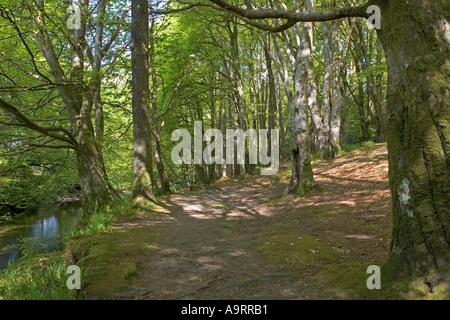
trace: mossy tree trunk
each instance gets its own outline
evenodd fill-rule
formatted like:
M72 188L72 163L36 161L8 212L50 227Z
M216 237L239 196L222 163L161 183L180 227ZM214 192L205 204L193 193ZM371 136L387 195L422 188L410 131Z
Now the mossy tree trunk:
M152 112L152 123L153 133L155 140L155 160L158 173L160 179L161 187L164 193L171 193L170 185L162 159L162 155L160 137L160 133L158 120L157 93L158 86L157 79L157 73L155 61L155 47L156 43L154 26L155 22L155 18L153 16L151 19L150 34L149 32L150 54L149 53L150 61L152 83L151 98Z
M104 204L110 201L110 195L105 178L105 174L101 160L101 154L95 145L92 141L87 141L80 145L75 150L78 173L80 180L80 184L84 202L91 203L95 202L99 204Z
M132 35L132 98L133 120L134 161L133 204L145 207L157 200L153 194L150 172L153 170L152 165L151 126L150 117L150 99L149 76L149 43L148 0L132 0L132 27L131 31Z
M386 268L396 276L421 274L450 265L450 71L450 7L447 0L417 0L408 2L402 1L373 1L380 6L383 19L379 33L386 53L389 73L387 96L388 125L386 134L389 153L389 177L393 208L393 236L390 255Z

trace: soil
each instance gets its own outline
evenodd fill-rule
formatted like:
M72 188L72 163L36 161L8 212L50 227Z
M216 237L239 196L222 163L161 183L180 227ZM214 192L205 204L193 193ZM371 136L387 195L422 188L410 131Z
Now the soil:
M384 144L375 144L352 151L331 161L314 161L314 175L318 187L302 195L283 195L289 184L290 171L289 163L285 163L276 176L253 176L242 179L225 179L196 191L185 190L160 198L161 202L172 209L170 214L156 215L141 214L135 218L115 224L115 228L128 229L150 227L158 233L156 245L140 257L135 274L124 290L108 298L117 299L326 299L364 297L368 294L365 282L367 278L366 267L372 264L381 265L386 259L389 251L392 222L388 174L387 151ZM355 292L354 281L359 281ZM354 276L349 270L359 275Z

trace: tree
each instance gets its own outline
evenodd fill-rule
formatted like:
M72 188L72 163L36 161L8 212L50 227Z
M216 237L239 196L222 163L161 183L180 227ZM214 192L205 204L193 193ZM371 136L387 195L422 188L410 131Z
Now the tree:
M6 125L27 127L33 131L49 138L41 147L57 147L51 141L63 142L57 148L73 148L77 162L77 168L83 197L86 202L106 203L110 201L110 196L105 167L103 162L101 142L102 137L101 111L98 107L97 137L92 119L92 113L94 106L94 99L100 90L102 77L102 60L111 48L121 29L127 10L124 10L117 27L112 32L108 41L103 41L106 0L101 0L96 7L97 16L94 21L94 41L88 41L88 27L90 22L88 18L89 4L87 0L80 1L79 7L80 25L67 30L66 22L69 16L58 17L56 20L50 19L45 11L52 5L42 0L32 2L25 0L20 8L12 4L0 5L0 15L10 28L14 29L16 38L24 49L30 62L24 68L19 60L11 61L21 72L33 78L38 84L33 83L33 86L17 83L9 76L9 80L14 84L13 88L20 88L24 90L56 90L63 104L68 121L68 128L61 125L43 126L23 112L26 107L14 105L12 101L0 99L0 108L12 119ZM28 36L28 28L33 29L33 37Z
M161 186L164 193L170 193L171 191L169 182L164 166L162 159L162 155L160 139L160 134L158 126L158 118L157 95L158 84L157 79L155 57L155 47L156 43L155 34L155 19L156 18L152 17L151 22L149 36L150 34L149 44L150 42L150 62L151 72L152 86L151 95L152 117L152 121L153 135L155 139L155 157L158 174L160 178Z
M133 121L134 164L133 203L144 207L153 202L157 202L153 193L150 173L153 169L152 164L152 155L150 105L149 66L149 41L148 0L133 0L131 8L132 16L132 26L131 30L132 38L132 99Z
M387 105L389 117L386 135L389 153L389 178L392 197L394 223L391 250L388 262L397 274L421 273L448 265L450 258L450 100L450 37L450 8L445 0L439 0L432 2L422 0L408 3L400 1L374 1L380 6L383 18L379 34L387 56L388 72Z
M332 151L333 156L339 154L341 150L339 138L340 138L341 117L340 116L341 107L340 84L340 65L341 61L340 56L338 38L338 32L339 20L334 20L331 24L331 40L332 62L331 99L331 115L330 136Z
M448 267L450 260L450 105L450 89L448 85L450 77L450 62L448 58L450 53L450 8L445 0L428 1L418 0L413 2L377 0L373 0L362 6L323 12L306 13L281 10L256 10L246 9L230 4L223 0L211 0L207 6L236 15L248 24L267 31L284 31L299 22L335 20L346 17L356 17L369 18L368 5L378 5L382 15L381 29L377 30L387 57L388 73L387 105L389 117L386 135L389 153L389 176L392 199L394 224L391 250L386 269L396 276L420 274L442 267ZM265 22L264 19L284 19L284 23L273 26Z

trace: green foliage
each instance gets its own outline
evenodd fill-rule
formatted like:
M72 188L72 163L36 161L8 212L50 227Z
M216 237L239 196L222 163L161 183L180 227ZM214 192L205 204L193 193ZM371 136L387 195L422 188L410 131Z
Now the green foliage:
M65 237L67 241L73 238L77 238L83 236L95 234L97 233L106 232L110 230L112 222L112 214L107 210L101 209L89 216L87 224L83 227L69 233Z
M18 252L20 257L24 259L31 258L34 254L35 256L37 252L35 249L37 244L37 240L35 238L29 237L23 237L18 240L18 243L8 245L3 248L2 248L1 252L5 252L15 248Z
M35 249L36 245L36 238L25 237L20 239L17 244L6 246L2 251L13 249L18 249L20 258L14 263L9 264L8 267L0 272L0 300L4 299L9 300L25 299L30 300L65 300L75 298L75 292L68 289L66 283L68 278L66 261L64 255L57 255L51 254L49 259L49 254L38 254Z
M73 160L61 151L47 151L41 150L32 154L24 154L20 157L5 157L0 160L0 173L1 177L0 186L0 205L5 204L18 208L26 209L33 206L52 203L56 198L70 196L72 193L71 186L78 182L77 171L73 168ZM0 152L2 152L1 144L0 146Z
M64 255L60 255L55 258L43 268L33 265L30 260L28 265L24 264L25 260L20 264L14 264L9 266L4 270L0 272L0 300L65 300L74 299L76 295L76 290L69 290L66 285L67 280L69 276L67 273L67 267Z

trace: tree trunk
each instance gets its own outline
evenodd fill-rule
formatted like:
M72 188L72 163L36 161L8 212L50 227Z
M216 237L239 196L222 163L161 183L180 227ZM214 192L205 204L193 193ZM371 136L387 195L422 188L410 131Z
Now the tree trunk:
M407 1L374 1L380 6L383 17L379 33L387 58L389 76L388 80L387 103L389 118L386 135L389 153L389 176L392 199L394 220L391 250L386 268L396 276L401 275L422 274L450 264L450 81L450 25L448 21L450 16L450 8L447 0L436 0L432 2L423 0Z
M332 68L332 88L331 111L331 124L330 137L332 148L332 156L338 155L341 151L339 138L340 136L340 102L340 59L338 37L338 32L339 20L332 21L331 34L332 34L331 41L333 65Z
M383 97L382 82L383 74L379 73L375 79L374 90L376 110L380 125L380 129L377 136L377 142L384 142L386 139L386 122L387 122L385 109L383 101ZM381 65L381 59L382 49L381 44L378 37L377 40L377 50L376 65L379 66Z
M317 147L319 158L326 159L331 158L331 149L329 133L329 128L324 123L324 121L321 116L317 100L317 87L314 70L313 51L313 22L306 22L304 25L302 37L302 49L305 52L304 57L305 61L304 62L307 74L307 98L308 107L311 113L311 116L317 141ZM305 0L305 4L307 12L314 12L314 5L312 0Z
M161 187L164 193L171 193L170 185L165 169L162 159L162 153L161 148L159 126L158 122L157 91L157 78L155 60L155 43L154 26L155 20L153 17L151 21L150 34L149 32L150 37L149 41L150 45L150 62L152 82L151 98L152 112L152 122L153 134L155 141L155 160L159 177L160 179Z
M46 16L44 12L44 2L36 8L27 7L34 15L34 21L37 27L35 39L52 73L59 94L66 108L70 123L70 131L76 141L75 150L78 173L84 201L97 203L101 205L109 202L110 198L106 180L106 171L104 170L101 145L102 133L101 122L98 132L98 142L96 139L91 114L93 107L95 94L100 91L100 72L102 55L98 49L102 45L103 23L100 17L96 20L95 52L89 84L84 85L85 66L84 61L84 37L86 30L85 26L80 30L75 30L70 32L71 67L68 75L64 73L51 38L46 23ZM98 3L99 17L104 11L107 3L103 0ZM86 8L88 4L85 0L81 7ZM81 10L83 20L86 13L85 10Z
M330 143L330 95L331 85L332 63L330 45L329 26L329 22L324 22L322 30L323 30L323 42L324 68L324 72L322 94L322 119L325 132L328 132L328 143Z
M80 180L80 184L84 202L87 203L93 203L102 204L106 203L110 200L110 196L106 182L105 176L99 153L95 145L91 142L88 142L80 146L75 151L77 162L77 168Z
M363 141L370 141L369 124L365 111L364 94L364 90L363 83L359 81L358 86L358 102L357 100L358 105L359 119L361 128L362 136ZM356 62L357 69L356 70L359 74L359 71L358 62Z
M227 122L227 118L226 111L227 111L226 104L226 96L224 95L222 99L221 110L221 132L223 137L226 137ZM222 170L222 177L226 178L227 177L228 177L227 169L226 156L226 144L223 144L223 149Z
M305 51L300 45L295 59L294 74L294 108L291 112L291 120L290 118L291 135L292 169L293 175L291 188L289 192L297 191L299 189L307 189L314 184L312 168L310 158L310 139L308 127L308 117L307 112L308 108L307 97L307 83L308 75L305 67L306 63ZM294 30L297 39L301 39L299 28L294 26Z
M273 72L271 56L269 44L270 42L270 38L268 38L268 42L264 41L264 54L265 60L268 76L268 150L268 156L270 156L271 150L271 129L276 129L276 121L275 117L276 105L276 99L275 82Z
M242 79L240 60L238 33L239 35L237 22L233 20L230 26L229 24L228 26L230 38L231 56L232 59L231 64L233 84L233 96L235 108L235 113L236 117L235 121L236 129L238 128L247 131L244 116L245 105L243 80ZM235 177L246 173L246 167L244 164L240 164L234 163L234 175ZM245 153L248 153L247 146L246 149ZM237 159L235 156L235 162Z
M293 63L294 87L294 93L291 91L287 64L280 50L276 36L272 36L275 51L277 55L279 63L275 64L282 81L287 96L290 118L289 126L291 137L291 144L290 148L291 154L292 182L286 193L294 193L300 188L306 187L307 188L314 183L313 174L310 158L310 150L307 113L306 88L306 83L307 75L304 66L304 51L299 49L295 58L290 50L287 41L285 43L288 59ZM300 39L300 34L297 27L295 31L298 39Z
M278 105L279 122L280 132L281 155L282 160L283 159L287 159L286 141L285 134L285 129L283 111L283 104L280 85L278 79L277 79L275 83L276 85L276 89Z
M150 136L151 134L151 127L149 110L150 106L149 71L149 54L148 47L149 43L148 34L148 0L132 0L132 7L132 99L133 121L134 162L133 204L146 207L152 202L157 202L153 194L150 173L153 168L151 167L152 152Z

